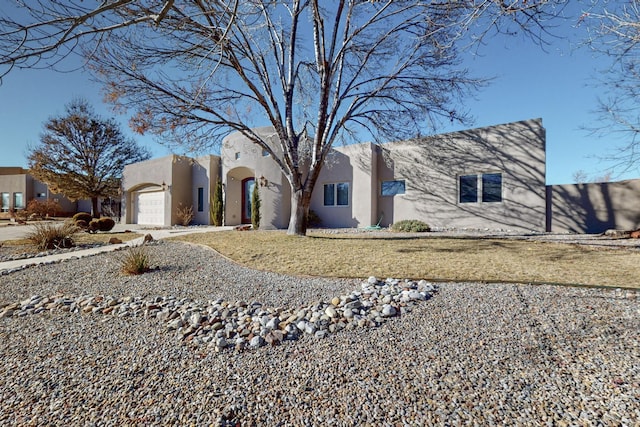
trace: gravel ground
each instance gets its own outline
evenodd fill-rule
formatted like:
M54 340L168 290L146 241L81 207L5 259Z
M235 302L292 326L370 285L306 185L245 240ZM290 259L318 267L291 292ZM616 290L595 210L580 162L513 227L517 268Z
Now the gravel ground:
M0 319L0 425L476 425L640 425L640 301L635 292L543 286L465 283L444 283L433 299L417 304L410 313L392 319L378 328L346 329L321 340L308 336L273 347L241 352L230 350L219 353L182 343L155 319L58 312ZM326 300L357 288L361 281L296 278L253 271L236 265L201 247L166 242L150 247L159 269L140 276L121 276L118 272L120 252L22 270L0 277L0 302L19 301L34 294L141 296L145 298L172 295L182 298L260 301L269 306L300 306L316 300Z

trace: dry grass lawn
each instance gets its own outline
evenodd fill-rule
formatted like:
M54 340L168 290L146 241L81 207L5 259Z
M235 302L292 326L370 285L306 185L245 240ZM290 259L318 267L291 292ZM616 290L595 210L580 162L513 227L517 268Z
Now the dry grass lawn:
M311 234L307 237L288 236L282 231L261 231L243 232L231 231L186 235L174 239L208 246L241 264L257 269L287 274L332 277L390 277L439 280L538 283L640 288L640 276L637 269L640 264L640 251L630 249L605 249L573 244L550 243L508 239L456 238L432 237L408 238L396 235L385 237L373 237L367 234Z

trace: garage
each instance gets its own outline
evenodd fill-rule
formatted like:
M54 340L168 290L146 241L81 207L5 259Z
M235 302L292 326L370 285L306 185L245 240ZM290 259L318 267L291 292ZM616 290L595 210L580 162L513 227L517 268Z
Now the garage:
M153 192L141 192L135 193L134 204L134 223L149 225L164 225L165 199L165 195L164 191L157 191Z

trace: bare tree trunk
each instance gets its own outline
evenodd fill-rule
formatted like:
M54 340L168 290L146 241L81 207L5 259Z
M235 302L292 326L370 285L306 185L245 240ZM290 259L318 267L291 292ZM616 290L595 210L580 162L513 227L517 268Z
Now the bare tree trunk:
M294 235L305 236L307 229L307 218L309 210L311 197L312 194L302 189L295 190L297 191L292 191L291 202L291 212L289 226L287 232L288 235Z
M92 197L91 200L92 205L92 209L91 214L93 218L99 218L100 216L99 212L98 211L98 197Z

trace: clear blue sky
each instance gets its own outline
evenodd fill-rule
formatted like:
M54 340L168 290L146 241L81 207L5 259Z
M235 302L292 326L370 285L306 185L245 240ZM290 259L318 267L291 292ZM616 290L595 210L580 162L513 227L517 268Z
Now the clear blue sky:
M592 112L596 107L597 95L603 91L590 85L598 71L605 66L585 51L574 51L567 40L557 40L544 51L530 42L517 38L498 38L490 40L490 45L480 49L480 56L467 55L466 64L475 75L495 76L495 80L464 105L476 119L473 128L541 117L547 132L547 184L572 183L574 171L584 170L590 179L604 175L611 164L598 159L612 152L619 141L591 136L580 128L589 124L597 118ZM151 150L155 158L170 153L150 137L142 137L131 132L127 125L128 117L114 115L109 105L103 104L99 85L91 81L88 75L81 72L62 73L46 70L15 70L5 77L0 88L0 166L26 166L27 145L37 143L44 123L50 116L63 114L65 105L75 97L82 97L88 100L101 116L115 116L122 124L122 129ZM639 171L635 170L622 175L613 172L613 179L640 178ZM442 132L461 129L460 125L442 128Z

